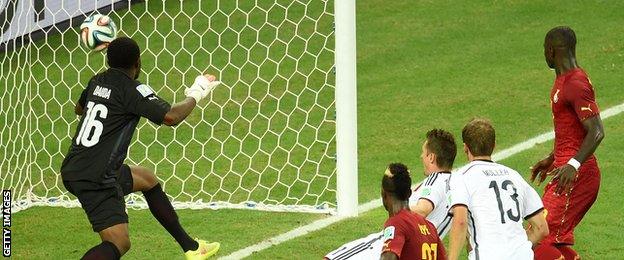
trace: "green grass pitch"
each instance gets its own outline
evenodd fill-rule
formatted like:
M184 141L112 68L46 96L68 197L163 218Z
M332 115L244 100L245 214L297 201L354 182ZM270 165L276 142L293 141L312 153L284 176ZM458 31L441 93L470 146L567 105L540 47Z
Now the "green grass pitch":
M621 73L624 66L624 36L621 32L623 3L618 1L589 2L582 1L394 1L370 0L357 2L359 186L360 204L379 197L379 178L388 162L401 161L411 166L416 180L420 180L421 165L418 158L422 138L427 130L436 127L448 129L458 136L464 123L476 115L492 119L497 131L497 148L502 149L552 129L548 94L555 75L544 63L542 43L544 35L552 26L566 24L575 29L578 38L577 53L580 65L588 71L595 88L598 102L602 110L624 102ZM0 125L14 125L12 132L2 131L0 135L11 146L0 151L7 153L21 144L8 142L6 136L19 136L25 124L36 118L22 119L17 116L24 110L50 111L35 117L48 117L51 121L75 120L71 113L81 85L94 72L87 70L72 74L73 67L88 61L92 66L102 66L103 59L95 53L82 60L69 59L66 51L53 44L63 41L70 51L78 48L75 30L49 38L50 47L34 52L16 52L2 58L2 69L12 68L13 73L0 86L19 86L14 89L3 89L2 100L17 99L27 94L33 95L36 102L30 107L23 103L3 109ZM240 56L201 50L197 53L182 53L175 61L159 57L162 49L214 44L191 37L184 40L172 35L163 45L148 43L144 80L174 89L199 71L190 70L189 65L223 70L222 78L236 79L237 84L213 97L213 101L174 132L167 130L148 131L135 138L143 142L157 141L166 142L173 136L187 143L189 133L199 137L209 124L189 131L202 117L211 123L220 116L235 120L239 114L262 109L264 102L245 108L224 109L224 115L210 114L221 109L216 105L231 95L235 100L248 94L235 91L252 89L242 83L264 75L240 74L226 63L238 64ZM624 248L621 190L623 184L621 158L624 145L624 114L605 119L606 137L597 152L602 174L601 190L597 201L576 230L576 249L584 259L619 259ZM55 259L78 258L100 239L91 230L81 209L37 207L13 215L13 253L15 259ZM222 242L221 256L324 217L317 214L227 210L180 210L181 222L193 236ZM254 254L251 259L316 259L346 242L379 230L387 216L383 209L375 209L356 218L340 222L322 230ZM148 211L129 210L132 247L125 259L182 259L181 250ZM148 12L194 13L199 7L196 1L185 1L182 10L178 2L169 2L164 6L153 1L133 6L130 14L140 17L140 24L131 24L138 19L128 14L122 15L120 27L127 33L138 30L162 41L163 34L185 35L189 19L174 22L164 19L156 27ZM49 153L35 157L45 173L58 169L74 127L57 129L49 125L39 125L32 138L35 143L64 142ZM178 158L175 149L169 154L156 144L154 149L134 149L132 155L147 153L150 159L161 163L140 162L157 168L159 176L166 180L173 169L182 173L190 167L188 162L166 161L161 158ZM549 152L551 141L501 161L526 175L529 166ZM218 199L277 198L289 191L283 190L267 196L266 191L250 195L244 190L235 190L241 180L233 176L233 183L220 184L230 193L217 194ZM250 57L272 56L271 51L300 53L307 46L295 43L291 44L273 43ZM276 14L268 19L296 18L307 12L318 14L321 9L332 12L333 2L326 5L314 4L307 10L294 9ZM301 158L287 158L287 152L272 155L274 161L260 157L250 165L262 170L265 164L277 167L287 161L297 165ZM291 99L281 106L273 99L261 113L270 114L272 110L293 111L293 107L309 108L306 102L312 98L302 98L303 105ZM275 84L253 83L266 89L249 95L287 92L285 80L278 80ZM295 64L288 60L266 68L268 74L297 67L304 72L311 64ZM334 192L323 192L324 187L312 187L318 196L304 196L303 202L332 201ZM331 171L333 157L331 145L312 153ZM43 61L30 72L18 68L31 55L37 55ZM202 24L218 31L228 19L219 14ZM310 110L311 122L333 121L333 114ZM332 110L333 88L322 88L318 97ZM293 197L305 193L305 182L283 180L292 184ZM37 79L45 79L31 92L21 88L19 82ZM216 135L240 130L241 126L237 124L209 131ZM293 142L293 134L285 130L285 135L273 137L270 142ZM214 144L206 143L203 152L212 158L222 152L213 150ZM168 99L179 99L181 91L168 91L163 87L162 95ZM331 66L332 53L318 50L327 56L319 60L321 66ZM276 170L271 170L260 183L275 183ZM61 80L75 82L70 91L65 91L56 83ZM12 158L14 165L22 162L28 155L18 153ZM165 187L173 194L180 193L180 183ZM279 130L287 129L282 118L272 124ZM331 133L321 133L322 139L331 135L333 124L320 126ZM187 150L189 157L203 162L205 157ZM217 162L210 165L217 171L231 162ZM272 127L270 120L260 120L261 129ZM465 157L460 154L455 166L465 164ZM323 76L312 73L312 80L324 81ZM235 147L252 148L260 144L250 143ZM307 89L291 90L306 96ZM332 26L331 17L320 26ZM234 157L236 149L222 151ZM324 185L336 185L331 181L318 181ZM233 6L220 2L225 11ZM215 9L206 3L202 11ZM49 177L33 175L33 181ZM66 99L50 101L52 95ZM15 177L12 182L26 181ZM255 72L259 68L244 68ZM3 175L7 169L0 165Z

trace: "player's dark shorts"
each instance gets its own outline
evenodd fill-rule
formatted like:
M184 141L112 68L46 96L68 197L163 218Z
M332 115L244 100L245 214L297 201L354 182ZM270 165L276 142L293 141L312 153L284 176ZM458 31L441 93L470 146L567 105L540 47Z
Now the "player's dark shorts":
M98 232L115 225L123 223L128 223L128 216L125 209L125 203L124 196L132 193L133 181L130 169L128 165L124 164L116 171L117 178L115 183L108 184L104 184L86 181L64 181L63 184L68 191L77 197L83 208L92 226L94 232Z
M551 181L545 188L545 192L543 197L544 211L549 228L549 235L540 243L557 245L559 244L574 245L574 229L580 222L597 198L600 184L600 172L596 160L592 160L584 163L579 169L577 178L569 195L559 195L555 194L555 189L558 184L557 180Z

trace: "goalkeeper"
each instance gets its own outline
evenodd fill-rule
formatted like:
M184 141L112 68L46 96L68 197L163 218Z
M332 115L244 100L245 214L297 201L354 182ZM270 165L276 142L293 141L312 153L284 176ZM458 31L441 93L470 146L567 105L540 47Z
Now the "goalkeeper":
M81 118L69 150L61 166L61 174L65 188L77 197L91 224L94 232L98 232L102 242L88 250L82 259L118 259L129 250L128 219L125 209L124 196L137 191L142 192L152 214L180 245L187 259L205 259L217 252L221 244L192 239L181 226L176 213L158 181L153 171L139 166L129 166L124 163L133 134L141 117L145 117L157 125L175 126L186 118L198 103L203 99L220 83L211 75L198 76L193 85L184 90L186 99L172 106L156 95L150 87L136 80L141 72L140 48L133 39L122 37L111 42L107 51L108 70L94 76L83 91L75 107L75 111Z

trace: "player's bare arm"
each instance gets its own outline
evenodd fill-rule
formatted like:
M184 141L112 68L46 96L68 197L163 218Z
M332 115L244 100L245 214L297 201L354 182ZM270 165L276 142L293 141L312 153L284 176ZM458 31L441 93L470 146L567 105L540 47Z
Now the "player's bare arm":
M569 192L573 185L576 175L578 167L580 167L580 163L584 162L596 149L603 139L604 135L603 123L599 115L595 115L582 121L582 124L587 133L584 138L579 150L573 158L577 162L579 162L577 166L574 166L569 163L553 170L551 174L555 176L554 178L558 178L559 180L556 192L560 194Z
M397 260L398 258L396 254L392 252L383 252L381 256L381 260Z
M163 123L168 126L175 126L184 120L192 111L200 100L206 97L220 82L216 81L216 77L212 75L206 74L207 75L198 76L193 85L185 90L186 99L173 105L165 115Z
M196 102L194 98L188 97L180 102L174 104L171 108L165 115L163 123L168 126L174 126L178 124L184 120L192 111L196 107Z
M534 166L530 167L531 173L531 182L534 182L537 176L538 181L538 185L541 185L547 177L547 173L551 171L554 161L554 152L550 151L552 152L545 158L537 162Z
M527 236L532 243L534 247L543 239L547 236L549 232L548 225L546 221L545 217L542 211L541 211L527 219L529 224L526 230Z
M434 207L433 203L426 199L419 199L417 203L417 204L410 207L411 211L412 211L424 217L426 217L433 211Z
M83 116L82 115L84 111L84 104L86 100L86 98L87 92L86 94L87 89L85 88L81 94L81 95L77 102L76 103L74 111L76 115L81 116Z
M75 110L74 109L75 114L80 116L81 115L83 114L83 107L78 103L76 103Z
M460 252L464 246L466 240L468 228L467 223L468 219L467 218L468 211L466 206L462 205L457 205L452 208L453 214L453 219L450 234L450 239L448 259L453 260L458 259Z

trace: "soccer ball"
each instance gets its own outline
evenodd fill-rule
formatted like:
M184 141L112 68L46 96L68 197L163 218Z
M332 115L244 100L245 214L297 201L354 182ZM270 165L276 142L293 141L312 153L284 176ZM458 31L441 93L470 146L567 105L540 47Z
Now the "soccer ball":
M117 28L115 24L110 17L105 15L99 14L93 14L95 15L88 16L83 22L80 27L81 31L81 39L83 44L88 48L95 51L100 51L106 48L110 42L116 38L117 34Z

